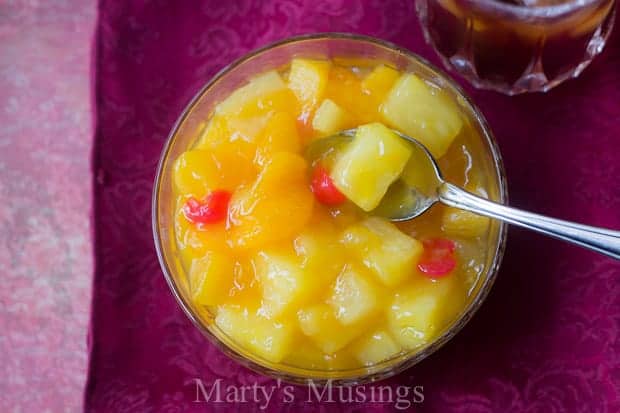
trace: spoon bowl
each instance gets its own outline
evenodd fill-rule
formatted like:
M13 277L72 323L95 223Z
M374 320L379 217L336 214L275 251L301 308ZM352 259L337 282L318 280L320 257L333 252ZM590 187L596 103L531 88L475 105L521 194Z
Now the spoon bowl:
M395 134L409 143L412 150L411 156L399 178L392 184L379 204L371 213L396 222L411 220L422 214L437 202L485 216L497 219L567 241L620 260L620 231L588 226L535 214L489 201L445 181L436 161L428 149L419 141L396 130L392 129ZM337 151L355 138L356 128L342 131L334 135L317 140L310 144L306 152L306 157L312 162L329 152Z

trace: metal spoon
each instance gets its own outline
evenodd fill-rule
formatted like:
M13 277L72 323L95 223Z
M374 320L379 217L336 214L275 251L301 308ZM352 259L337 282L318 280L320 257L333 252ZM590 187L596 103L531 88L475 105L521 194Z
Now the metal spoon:
M410 186L401 179L392 184L379 206L371 213L396 221L406 221L421 215L437 202L485 216L497 219L551 236L607 255L620 260L620 231L611 230L560 220L502 205L477 196L445 181L442 176L436 161L426 147L416 140L395 130L393 131L398 135L412 144L412 158L416 160L415 168L424 168L428 176L426 188ZM312 143L305 154L311 160L317 159L323 154L349 142L354 138L356 129L349 129L332 136L320 139Z

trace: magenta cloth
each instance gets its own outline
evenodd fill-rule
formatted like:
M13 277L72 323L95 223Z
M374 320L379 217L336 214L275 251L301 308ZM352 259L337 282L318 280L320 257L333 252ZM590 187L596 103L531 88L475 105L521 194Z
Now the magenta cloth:
M260 403L196 403L195 377L208 386L220 377L222 386L262 384L269 387L277 382L240 367L215 348L194 328L173 299L156 260L150 226L150 199L156 164L165 139L177 116L200 87L223 66L258 46L295 34L324 31L360 32L395 42L437 63L436 55L423 41L412 0L350 1L215 0L203 2L102 0L99 9L96 72L95 214L96 256L89 379L85 398L87 412L151 412L260 411ZM455 339L423 363L384 383L393 386L423 386L424 402L411 408L419 412L580 412L620 412L620 265L610 259L552 239L513 228L510 232L504 263L495 287L478 314ZM467 88L491 124L504 155L512 205L563 218L606 227L620 228L620 31L616 30L605 50L578 80L573 80L547 94L512 97ZM393 411L396 403L306 403L306 388L295 388L295 401L286 404L282 388L276 391L266 411Z

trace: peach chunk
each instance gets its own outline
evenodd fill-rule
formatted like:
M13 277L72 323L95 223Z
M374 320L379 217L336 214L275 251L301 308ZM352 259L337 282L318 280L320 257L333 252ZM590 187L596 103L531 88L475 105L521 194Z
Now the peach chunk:
M239 189L234 193L229 205L229 240L233 246L244 249L255 249L271 243L284 240L301 231L311 217L313 207L314 197L308 186L306 177L307 163L300 155L284 152L277 152L266 164L263 170L252 185Z
M283 152L298 153L301 148L301 144L299 135L297 131L296 121L294 117L285 112L276 112L271 115L268 120L260 138L258 139L257 146L256 163L262 167L270 158L274 154L278 152Z

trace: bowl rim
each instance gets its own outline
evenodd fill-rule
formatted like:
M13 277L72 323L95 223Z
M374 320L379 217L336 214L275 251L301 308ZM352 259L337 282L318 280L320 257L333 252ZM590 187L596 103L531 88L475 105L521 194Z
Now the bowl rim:
M439 75L441 79L457 92L472 112L482 129L481 136L490 151L495 172L498 176L498 188L499 202L504 203L508 201L507 183L503 160L496 141L486 120L478 108L455 80L443 71L422 57L405 48L388 41L365 35L342 32L319 32L293 36L269 43L245 54L222 68L205 83L186 105L174 124L164 143L157 166L151 201L151 217L152 231L157 257L165 279L175 299L185 314L206 338L226 355L245 367L257 373L298 385L310 384L318 386L331 385L358 385L382 380L395 375L409 368L428 357L453 338L469 321L482 305L496 280L503 257L507 240L507 223L498 222L498 234L492 261L485 272L485 278L479 287L478 291L458 318L445 328L442 334L422 349L408 351L400 362L389 364L393 359L386 360L372 367L373 372L363 367L343 371L358 372L346 377L320 377L302 373L319 371L303 368L291 368L287 372L261 364L230 347L214 334L199 319L181 293L173 276L173 272L165 258L159 223L159 197L164 164L167 160L175 137L195 106L209 89L229 72L256 56L275 48L299 42L335 39L368 43L391 50L419 63ZM385 367L373 369L385 363Z

